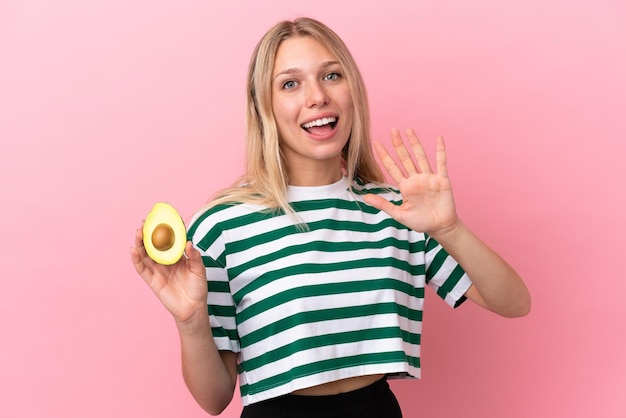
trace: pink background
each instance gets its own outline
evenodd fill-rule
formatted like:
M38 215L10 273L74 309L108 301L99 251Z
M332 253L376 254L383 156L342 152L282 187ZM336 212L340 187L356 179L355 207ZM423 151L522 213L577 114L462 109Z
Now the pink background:
M528 317L507 321L471 305L452 311L431 294L427 299L423 353L423 380L393 383L407 417L626 417L624 273L626 117L626 4L623 0L417 1L235 1L71 0L57 1L1 0L0 5L0 261L0 417L205 417L186 391L180 375L178 340L173 322L132 268L128 254L134 231L155 201L168 200L188 218L215 190L228 184L242 169L245 70L253 46L266 29L280 19L308 15L325 21L344 38L358 61L369 87L375 138L387 142L389 128L414 126L432 151L433 137L442 133L447 139L451 172L461 216L522 273L533 295L533 310ZM223 416L237 418L241 406L237 397Z

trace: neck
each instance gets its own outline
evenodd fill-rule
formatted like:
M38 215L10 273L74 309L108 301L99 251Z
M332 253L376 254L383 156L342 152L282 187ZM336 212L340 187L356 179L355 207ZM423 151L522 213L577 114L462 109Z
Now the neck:
M340 180L343 175L340 169L338 170L313 170L299 169L298 171L289 173L289 185L306 187L321 186L332 184Z

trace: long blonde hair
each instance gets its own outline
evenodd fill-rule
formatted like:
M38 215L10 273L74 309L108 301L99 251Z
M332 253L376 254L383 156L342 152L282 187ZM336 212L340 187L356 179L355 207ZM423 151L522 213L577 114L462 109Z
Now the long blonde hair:
M346 174L351 179L358 179L363 182L384 182L384 177L375 161L371 148L369 106L364 82L354 59L345 44L337 34L320 22L309 18L299 18L293 21L283 21L275 25L264 35L256 46L249 65L247 81L246 119L247 125L247 159L246 172L234 186L220 191L209 205L238 202L260 204L270 209L282 210L286 213L293 213L286 197L288 178L286 163L280 149L280 139L272 107L272 96L271 83L276 53L281 43L291 37L310 36L325 46L341 65L350 88L354 110L353 123L349 140L342 151L342 164Z

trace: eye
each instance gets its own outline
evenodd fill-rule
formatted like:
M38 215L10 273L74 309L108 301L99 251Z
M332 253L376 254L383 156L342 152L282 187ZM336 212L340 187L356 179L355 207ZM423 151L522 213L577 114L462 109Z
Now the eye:
M292 89L296 87L297 86L297 82L293 80L288 80L282 84L282 88L285 89Z
M339 73L335 72L332 72L325 75L324 80L329 81L334 81L338 80L341 76Z

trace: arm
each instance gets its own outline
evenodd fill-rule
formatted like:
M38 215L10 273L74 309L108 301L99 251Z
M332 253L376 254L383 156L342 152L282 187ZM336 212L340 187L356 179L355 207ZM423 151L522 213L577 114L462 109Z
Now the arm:
M516 317L528 314L530 307L530 295L523 281L514 269L500 256L477 237L459 218L452 228L432 235L463 268L471 279L473 284L464 295L469 299L483 307L505 317Z
M442 137L437 138L437 173L433 172L417 136L413 130L406 131L414 157L408 151L399 132L394 129L391 134L392 142L400 163L400 167L381 144L376 144L376 151L384 166L397 183L403 198L402 205L396 206L379 196L371 195L365 197L366 202L383 211L413 230L427 233L439 242L454 259L461 265L473 282L473 286L466 292L467 298L494 312L507 317L523 316L530 311L530 296L524 283L511 266L477 237L457 216L451 185L448 177L445 147Z
M189 258L184 257L172 266L159 265L148 257L143 246L141 228L136 232L135 247L131 248L131 258L137 272L150 287L174 318L180 335L183 377L187 386L195 399L204 410L213 415L221 413L229 404L233 396L237 375L236 353L218 351L212 335L207 308L207 288L206 273L200 253L188 241L185 252Z
M237 379L237 355L229 351L218 351L212 335L206 307L204 313L200 313L195 317L185 323L177 323L181 342L182 372L186 384L197 403L207 412L212 415L218 415L226 408L232 399Z

